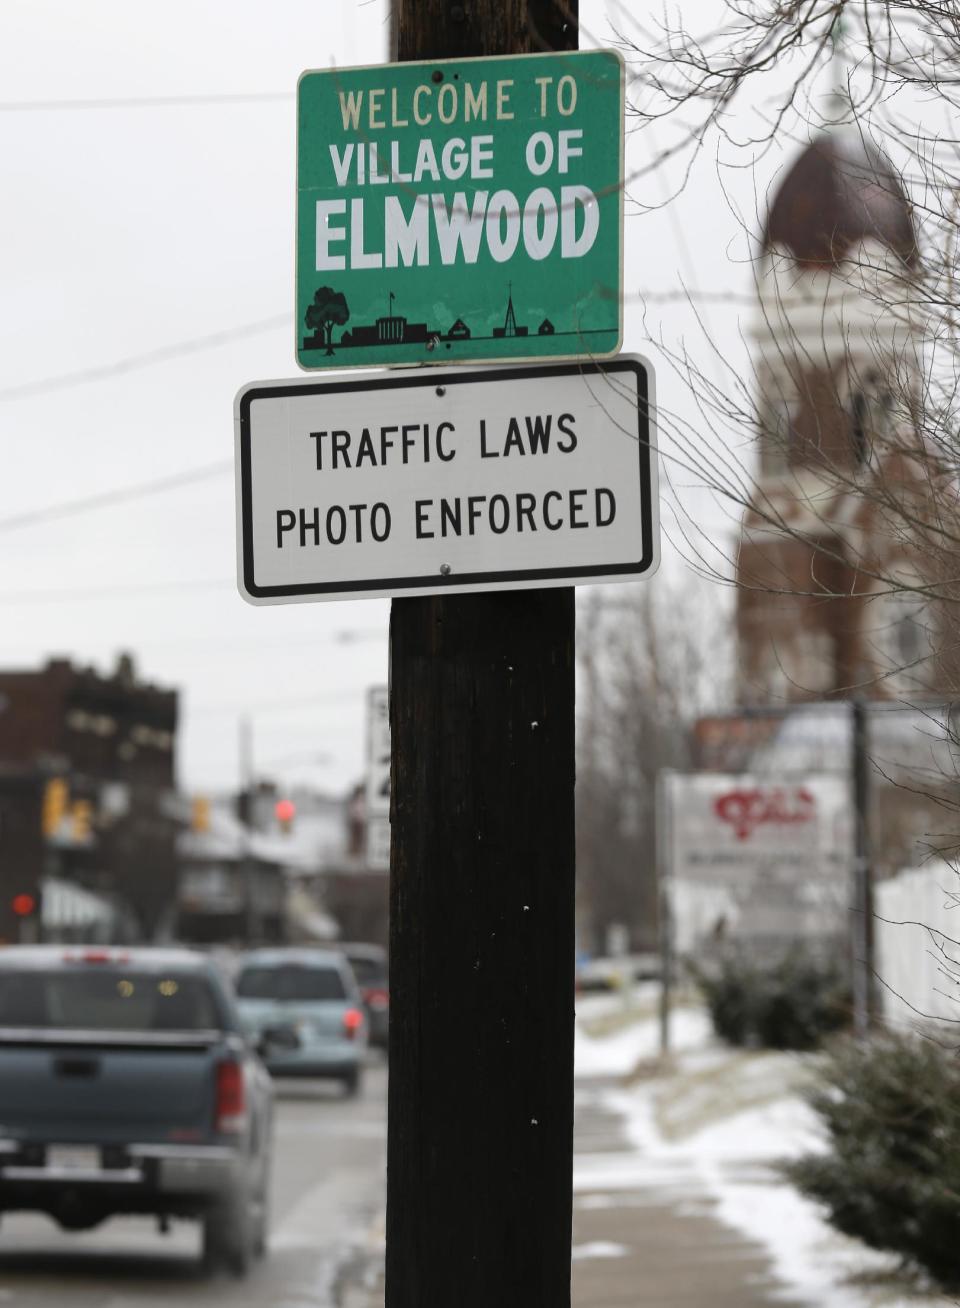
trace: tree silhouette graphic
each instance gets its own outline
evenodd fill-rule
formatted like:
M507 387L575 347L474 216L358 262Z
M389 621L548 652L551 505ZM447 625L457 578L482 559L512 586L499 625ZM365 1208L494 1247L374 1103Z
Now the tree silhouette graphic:
M344 325L349 319L349 311L345 296L329 287L321 287L315 291L312 304L307 308L305 319L307 327L315 333L323 332L327 346L326 355L334 354L332 340L332 330L335 325Z

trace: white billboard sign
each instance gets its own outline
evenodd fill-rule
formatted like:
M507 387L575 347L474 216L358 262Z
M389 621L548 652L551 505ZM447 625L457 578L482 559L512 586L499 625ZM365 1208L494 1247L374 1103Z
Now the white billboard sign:
M348 381L253 383L238 394L236 406L238 570L240 592L253 604L459 592L629 580L653 571L659 559L655 461L651 449L652 376L642 359L622 356L609 362L421 372L399 370Z
M664 849L677 952L687 954L726 940L787 941L841 936L849 930L853 836L849 786L844 779L828 775L782 777L713 773L663 774L661 819L666 825Z

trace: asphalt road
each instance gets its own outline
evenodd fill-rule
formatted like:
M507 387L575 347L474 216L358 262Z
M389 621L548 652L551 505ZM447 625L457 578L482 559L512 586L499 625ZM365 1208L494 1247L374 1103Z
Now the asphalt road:
M386 1134L386 1072L382 1062L369 1066L361 1097L350 1102L341 1098L338 1085L310 1081L278 1083L269 1255L241 1282L224 1273L206 1276L199 1263L199 1228L191 1223L176 1223L168 1235L161 1235L151 1220L118 1218L87 1234L66 1234L42 1215L5 1214L0 1225L0 1308L149 1308L173 1304L186 1308L220 1302L238 1308L333 1308L337 1280L357 1257L383 1204Z

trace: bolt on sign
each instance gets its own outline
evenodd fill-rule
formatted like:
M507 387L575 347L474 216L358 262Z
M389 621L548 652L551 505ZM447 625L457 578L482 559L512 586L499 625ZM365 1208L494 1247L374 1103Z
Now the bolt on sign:
M299 364L308 370L378 365L612 357L622 342L622 284L624 65L618 51L604 50L375 66L305 72L298 86L296 351Z
M241 390L236 403L238 573L240 593L254 603L427 594L630 580L655 569L658 557L655 463L651 449L652 375L641 358L622 356L608 362L477 369L402 369L351 380L254 383Z

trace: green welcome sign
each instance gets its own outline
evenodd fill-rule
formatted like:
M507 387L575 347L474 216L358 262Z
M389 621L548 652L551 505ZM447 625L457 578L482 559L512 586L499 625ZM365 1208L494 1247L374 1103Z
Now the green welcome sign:
M618 52L605 50L338 69L303 73L298 90L297 359L307 369L403 364L610 357L620 349L622 334L622 275L624 71Z

